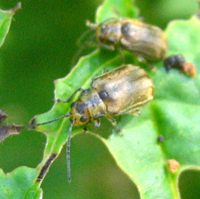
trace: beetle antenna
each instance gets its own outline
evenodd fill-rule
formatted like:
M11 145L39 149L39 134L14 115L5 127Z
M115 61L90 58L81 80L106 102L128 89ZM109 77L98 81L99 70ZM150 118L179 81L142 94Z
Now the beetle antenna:
M77 41L77 45L80 46L83 40L89 33L93 31L92 29L89 29L85 31L80 37Z
M88 20L86 20L86 26L88 27L93 31L95 31L98 25L94 23L92 23Z
M68 135L68 137L66 151L67 168L68 181L70 184L71 180L71 168L70 157L70 153L71 139L71 135L72 129L75 123L75 120L72 120L69 130Z
M90 28L91 29L89 29L83 33L77 41L77 45L80 46L79 50L77 51L72 59L71 65L74 66L79 56L87 45L88 45L89 42L97 36L95 34L90 36L86 41L82 43L83 39L90 33L96 30L97 25L92 23L88 20L86 22L86 26Z
M85 41L80 47L73 57L72 60L71 65L74 66L76 62L78 59L78 58L83 51L86 46L92 46L90 44L91 40L93 40L96 36L97 35L93 35Z
M68 114L63 115L60 117L54 119L46 122L40 123L37 124L35 118L31 120L31 124L28 126L26 127L29 128L33 129L37 126L44 125L57 121L66 117L68 117L72 114L70 113L66 113Z

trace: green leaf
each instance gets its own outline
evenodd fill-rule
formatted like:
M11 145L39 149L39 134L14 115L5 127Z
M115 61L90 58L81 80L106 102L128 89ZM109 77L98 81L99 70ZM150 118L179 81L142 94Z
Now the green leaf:
M7 35L11 24L12 18L16 11L20 8L21 8L21 3L18 3L16 7L13 9L9 9L11 10L4 11L0 9L0 47L2 46L6 37L6 35Z
M4 174L3 170L1 168L0 171L0 198L2 199L6 199L10 198L15 199L19 199L24 198L31 199L31 197L27 197L25 197L27 194L27 192L30 196L30 188L34 183L37 175L37 171L34 169L29 168L25 167L21 167L14 170L14 171L8 174ZM33 196L34 191L32 188L32 194ZM35 199L40 197L32 197L33 198Z
M62 79L56 80L55 84L56 88L55 93L55 99L59 98L64 100L69 98L75 90L81 87L86 88L90 85L91 79L99 74L101 74L104 68L109 69L119 66L119 63L121 63L121 59L116 52L112 53L105 51L106 52L97 51L85 57L80 59L78 63L73 69L67 77ZM42 169L46 161L47 161L51 154L58 154L67 140L67 132L69 128L70 123L68 118L67 118L60 121L43 126L40 126L36 128L38 131L45 132L47 136L47 142L43 160L37 169ZM57 103L59 104L55 104L49 112L36 117L38 123L39 123L51 120L65 114L69 112L70 110L69 104ZM120 1L113 7L113 2L107 1L104 2L104 4L108 9L111 5L113 8L113 11L108 13L110 17L116 17L116 11L125 14L122 16L129 16L130 12L132 17L137 15L137 9L133 7L131 9L132 1L127 0L123 2L128 6L124 7ZM73 134L80 132L80 128L73 128ZM104 9L104 5L99 9L98 13L101 13ZM100 20L100 15L96 17Z
M2 169L0 169L0 198L2 199L6 199L10 198L15 199L19 199L23 198L30 199L37 199L41 198L42 194L42 190L38 187L40 185L37 183L35 184L38 174L38 170L26 167L19 167L10 173L6 174L5 175ZM21 3L18 3L16 7L12 9L6 11L0 10L0 47L2 46L8 32L11 24L12 18L16 11L21 8ZM5 139L5 133L7 133L8 135L20 133L21 129L21 126L14 125L10 125L8 126L2 126L2 136L4 135L1 139ZM8 115L4 114L3 116L5 117Z
M179 198L178 185L178 177L181 172L186 169L191 168L199 169L200 163L199 155L200 151L200 125L199 121L200 109L200 86L199 88L200 79L199 75L200 55L199 50L200 40L198 36L200 33L200 22L195 16L191 19L186 21L177 21L170 23L165 32L166 32L169 44L169 55L178 54L184 55L187 61L194 63L197 67L198 75L193 79L173 70L167 75L163 68L158 67L162 64L157 64L158 68L156 73L151 75L154 81L155 87L155 98L151 105L137 118L123 126L123 131L124 136L120 137L112 134L109 139L104 141L120 166L136 184L138 187L142 198ZM172 174L169 169L168 164L168 159L175 159L180 163L180 167L176 173ZM158 135L163 135L166 142L158 144L157 139ZM127 121L128 116L124 116L124 120Z
M29 188L29 189L26 194L25 199L41 199L43 194L42 190L43 189L39 188L39 184L38 183L33 185Z
M118 135L114 129L110 128L107 122L103 120L102 125L98 132L105 131L111 135L106 138L96 134L97 130L91 128L95 136L102 140L108 148L119 166L136 184L139 190L141 198L147 199L148 198L179 198L180 194L178 190L178 177L181 172L188 168L192 168L199 169L200 163L199 155L200 149L200 125L198 118L200 111L200 79L199 75L200 55L199 50L200 40L199 36L200 32L200 22L195 16L189 20L181 21L177 21L170 23L165 32L167 36L169 47L168 55L173 55L182 54L188 62L194 63L197 67L198 75L194 78L189 77L176 70L172 70L166 74L161 62L154 65L158 68L156 74L151 71L149 73L155 84L155 96L153 102L142 109L141 115L138 117L127 115L123 115L119 121L119 125L122 131L123 136ZM118 53L102 49L80 59L78 63L66 78L60 79L55 82L55 97L64 100L68 99L75 90L79 88L88 88L93 78L101 73L104 68L111 70L121 65L121 60ZM67 133L70 123L69 118L64 119L47 125L37 127L36 129L47 134L47 142L43 160L37 169L41 169L46 161L52 153L58 154L67 140ZM97 12L96 21L101 22L109 17L116 17L116 13L112 11L114 7L122 16L133 17L133 13L136 13L136 8L130 6L126 7L121 5L120 1L106 0ZM69 104L56 103L49 112L36 117L37 123L45 122L61 116L69 112L71 108ZM175 174L170 171L168 164L168 159L174 159L181 164ZM130 53L125 52L127 63L138 63ZM163 135L166 140L162 143L158 143L158 135ZM73 127L73 135L82 131L81 128ZM123 5L131 5L131 1L125 0ZM148 67L141 63L141 67Z
M101 23L110 18L116 18L123 17L123 18L127 17L132 18L136 18L138 15L138 10L134 5L133 7L134 1L132 0L126 0L122 1L118 0L105 0L103 4L98 8L96 16L96 22L97 24Z

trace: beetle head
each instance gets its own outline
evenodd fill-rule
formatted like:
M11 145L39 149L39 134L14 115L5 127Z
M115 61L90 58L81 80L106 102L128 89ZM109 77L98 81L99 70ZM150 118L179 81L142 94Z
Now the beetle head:
M96 31L96 35L97 41L99 41L101 43L106 43L106 42L114 44L115 43L119 42L121 38L121 27L119 22L117 21L107 21L103 23L98 26L97 25Z
M83 102L79 100L77 101L73 103L72 102L71 108L71 112L70 119L71 121L75 121L74 125L77 126L81 126L87 124L90 120L91 119L90 114L87 107L87 106L88 105Z
M105 43L109 42L113 44L119 42L121 37L121 27L120 23L117 19L113 18L111 18L98 25L87 21L86 24L92 31L96 31L96 37L97 41L101 43Z

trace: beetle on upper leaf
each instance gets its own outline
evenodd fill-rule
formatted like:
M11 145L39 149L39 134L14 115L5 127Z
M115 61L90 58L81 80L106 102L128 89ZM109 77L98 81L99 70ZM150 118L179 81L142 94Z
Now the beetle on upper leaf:
M86 24L90 29L90 30L95 32L95 35L98 46L109 50L113 50L118 49L121 55L123 61L124 63L124 57L122 53L122 48L138 56L141 60L145 60L149 63L160 61L164 61L164 66L168 72L171 68L178 68L182 72L192 77L196 76L196 72L195 65L189 62L185 62L185 58L181 55L177 55L169 57L166 57L166 52L167 54L168 48L167 39L165 33L159 28L155 26L147 24L143 22L136 19L125 18L119 19L115 18L111 18L98 25L87 21ZM88 43L91 44L91 42Z
M119 50L124 49L141 57L151 62L159 61L163 60L168 48L166 37L163 31L159 28L155 26L147 24L135 19L123 18L119 20L115 18L111 18L98 25L87 21L86 24L91 30L96 32L96 39L100 47L106 48L112 50L117 49Z

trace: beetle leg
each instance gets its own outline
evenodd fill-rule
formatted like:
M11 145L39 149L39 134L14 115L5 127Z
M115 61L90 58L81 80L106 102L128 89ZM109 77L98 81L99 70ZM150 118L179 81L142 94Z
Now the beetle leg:
M148 63L148 65L150 69L152 72L156 72L157 70L157 68L155 66L150 63Z
M138 56L137 58L139 62L141 62L147 65L152 72L156 72L157 68L150 62L149 62L143 57L142 56Z
M109 114L107 113L106 115L107 119L111 122L118 134L119 132L120 134L120 130L121 131L117 125L117 123L115 119Z
M113 46L108 45L100 43L99 42L98 46L105 49L113 51L115 50L115 47Z
M125 60L124 55L122 49L123 48L118 48L120 55L122 63L123 64L125 65Z
M95 121L94 119L95 127L98 128L99 128L101 124L100 119L96 119Z
M140 113L140 108L135 108L137 109L133 108L135 109L129 111L128 114L136 116L139 116L141 112Z
M87 134L86 133L88 129L86 125L83 129L83 131L84 129L83 134Z
M87 42L88 45L92 47L99 47L109 50L114 51L115 49L115 47L113 46L100 43L97 43L89 41L90 42Z
M114 123L112 123L114 127L118 134L119 133L121 136L122 134L121 135L121 130L117 125L116 121L115 120Z
M100 44L90 41L88 41L87 44L88 46L93 47L98 47L99 45Z

